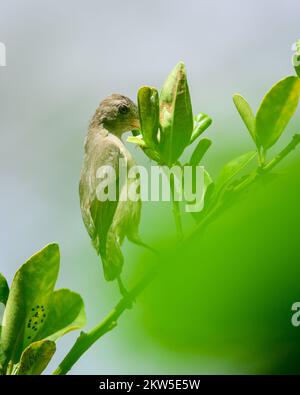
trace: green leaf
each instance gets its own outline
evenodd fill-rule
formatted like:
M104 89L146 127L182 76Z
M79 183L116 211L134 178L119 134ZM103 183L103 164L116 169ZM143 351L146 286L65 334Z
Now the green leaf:
M50 361L56 350L56 344L52 341L47 340L43 340L37 342L31 343L23 352L21 356L20 363L17 371L17 375L40 375L44 370L47 366Z
M256 143L255 129L255 117L252 110L250 106L244 97L238 94L234 94L236 95L233 95L233 100L236 107L245 125L250 133L251 136L255 143Z
M266 150L275 144L283 132L295 111L298 104L300 93L300 79L294 76L290 76L285 78L272 87L270 91L267 93L262 102L256 116L256 133L257 143Z
M0 273L0 303L6 305L9 293L9 288L6 280L4 276Z
M57 244L50 244L34 255L25 263L20 268L16 273L13 280L6 307L3 320L3 326L1 336L1 340L2 350L6 358L6 362L10 360L14 363L19 361L22 351L37 338L39 332L45 323L45 319L48 314L48 303L53 291L59 271L59 248Z
M159 165L163 165L164 163L159 154L157 151L147 147L143 148L144 153L152 160L153 160L159 164Z
M194 124L190 142L190 144L194 142L211 124L212 123L212 119L207 115L203 113L200 113L194 117Z
M80 295L67 289L61 289L56 291L52 294L48 304L48 315L45 324L38 335L38 339L46 339L54 341L69 332L84 327L86 323L86 318L83 301Z
M127 141L131 143L136 144L141 147L141 148L146 147L146 143L145 142L142 138L143 137L133 136L128 136L127 139Z
M173 165L178 159L187 145L190 143L191 136L193 129L193 118L191 102L187 80L185 67L183 63L181 62L177 64L168 77L163 86L160 97L160 143L158 147L165 162L169 166Z
M129 136L128 138L127 136L127 141L134 144L138 145L150 159L155 161L159 163L163 163L160 157L158 152L154 149L149 148L145 143L145 142L140 135L140 137L136 136Z
M194 150L190 160L190 165L193 166L197 166L200 162L212 143L212 141L204 138L205 139L201 139Z
M218 194L237 174L241 171L254 159L256 155L256 151L251 151L236 158L225 164L221 171L219 176L217 179L215 187L214 195Z
M139 89L138 94L138 108L141 127L141 131L145 142L148 147L153 148L157 143L157 137L159 125L159 96L156 88L144 86Z

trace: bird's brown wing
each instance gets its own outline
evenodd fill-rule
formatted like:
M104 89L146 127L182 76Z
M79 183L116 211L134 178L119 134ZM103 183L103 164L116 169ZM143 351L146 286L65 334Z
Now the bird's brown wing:
M119 149L114 143L110 141L108 137L96 136L91 147L86 153L79 186L80 202L83 220L88 232L97 251L105 260L106 254L106 240L108 231L112 223L114 215L118 205L118 181L119 159L123 156ZM117 178L116 183L116 201L99 201L96 192L100 180L97 177L97 170L102 166L108 166L112 166L116 171Z

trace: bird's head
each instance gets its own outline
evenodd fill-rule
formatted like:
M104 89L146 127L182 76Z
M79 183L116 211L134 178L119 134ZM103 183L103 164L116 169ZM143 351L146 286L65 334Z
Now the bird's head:
M134 103L134 102L127 97L119 94L113 94L101 102L94 115L91 122L91 127L103 127L113 134L119 136L121 136L124 132L139 128L140 125L137 106Z

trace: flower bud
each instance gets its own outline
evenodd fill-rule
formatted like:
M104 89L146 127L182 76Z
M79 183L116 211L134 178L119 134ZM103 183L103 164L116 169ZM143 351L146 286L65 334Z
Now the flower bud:
M160 140L158 148L164 161L168 166L172 166L178 159L181 155L183 151L190 142L191 136L193 129L193 118L191 102L184 63L181 62L177 64L168 77L163 86L160 97Z

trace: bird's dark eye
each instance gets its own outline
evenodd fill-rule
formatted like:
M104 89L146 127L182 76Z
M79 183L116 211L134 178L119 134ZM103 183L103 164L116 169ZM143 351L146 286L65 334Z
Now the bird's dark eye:
M127 114L129 112L129 108L125 105L121 105L120 107L119 105L119 113L123 114Z

